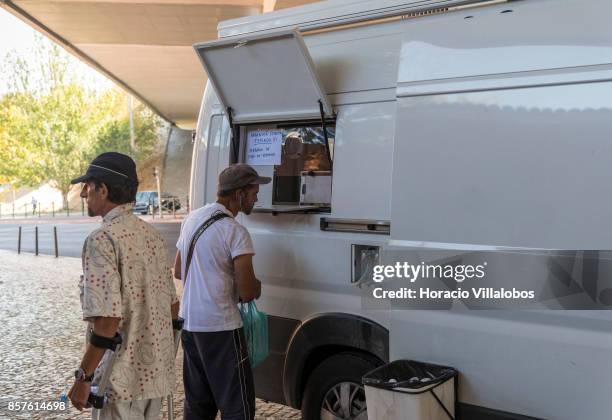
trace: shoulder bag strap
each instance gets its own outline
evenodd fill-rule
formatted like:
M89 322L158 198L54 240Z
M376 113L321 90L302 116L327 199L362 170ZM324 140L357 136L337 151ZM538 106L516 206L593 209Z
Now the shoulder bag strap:
M191 241L188 252L186 260L185 268L185 272L182 277L184 283L186 280L190 265L193 255L196 243L199 238L204 232L210 226L215 222L219 220L230 216L222 212L218 212L205 221L198 229L195 233Z

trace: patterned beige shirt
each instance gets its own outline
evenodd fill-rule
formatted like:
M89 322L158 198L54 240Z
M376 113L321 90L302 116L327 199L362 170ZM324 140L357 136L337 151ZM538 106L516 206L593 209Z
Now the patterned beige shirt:
M85 241L83 252L83 275L80 284L83 319L90 322L95 317L120 317L119 332L123 337L123 343L118 353L110 379L109 401L128 401L163 397L171 393L175 382L173 332L171 322L171 304L178 301L170 269L167 263L164 241L156 230L148 224L132 214L132 205L119 205L104 216L102 226L91 233ZM106 355L97 369L95 383L99 378L106 362Z

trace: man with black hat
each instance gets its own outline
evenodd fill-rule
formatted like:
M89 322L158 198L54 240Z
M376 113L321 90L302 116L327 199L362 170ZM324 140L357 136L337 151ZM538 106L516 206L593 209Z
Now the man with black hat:
M255 404L253 377L246 347L241 318L237 305L239 301L247 302L260 297L261 284L254 274L252 259L254 252L251 238L246 228L234 219L238 213L250 214L257 199L260 184L270 183L270 178L260 177L253 168L245 164L235 164L223 170L219 176L217 201L195 210L184 220L177 246L178 250L175 262L175 277L183 280L183 296L180 315L185 321L182 334L184 353L183 376L185 391L184 419L215 419L218 410L223 420L249 420L254 418Z
M87 401L92 385L99 381L101 374L107 366L108 354L102 345L118 333L123 339L112 370L108 390L108 402L100 412L100 419L158 419L163 398L171 393L175 382L172 319L178 315L178 301L170 269L165 258L166 253L163 240L156 230L133 214L132 209L138 185L135 162L129 157L120 153L110 152L102 154L93 160L84 175L73 180L72 184L83 183L81 197L86 199L89 217L102 216L102 225L88 236L83 247L83 274L80 284L83 319L89 322L87 347L79 367L75 372L75 381L69 393L69 398L77 409L87 408Z

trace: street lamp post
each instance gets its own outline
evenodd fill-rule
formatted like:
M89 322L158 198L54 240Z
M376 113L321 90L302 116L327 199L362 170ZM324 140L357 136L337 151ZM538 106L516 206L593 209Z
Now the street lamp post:
M162 210L161 188L160 186L160 174L157 168L158 167L154 167L154 175L156 180L158 197L158 201L159 217L163 219Z

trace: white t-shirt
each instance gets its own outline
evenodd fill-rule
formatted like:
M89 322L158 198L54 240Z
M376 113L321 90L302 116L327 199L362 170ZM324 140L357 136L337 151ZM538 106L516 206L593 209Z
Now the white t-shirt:
M254 254L252 241L247 229L236 221L229 210L219 203L212 203L194 211L183 221L177 247L181 254L181 272L185 273L185 265L189 247L194 234L201 225L217 212L223 212L231 216L216 221L205 230L196 243L187 279L183 279L184 283L183 294L179 315L185 320L184 329L193 332L209 332L235 330L243 325L237 305L239 300L234 278L233 259L243 254Z

